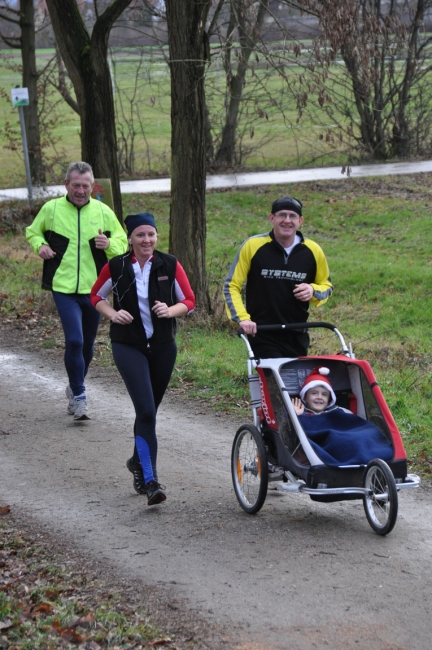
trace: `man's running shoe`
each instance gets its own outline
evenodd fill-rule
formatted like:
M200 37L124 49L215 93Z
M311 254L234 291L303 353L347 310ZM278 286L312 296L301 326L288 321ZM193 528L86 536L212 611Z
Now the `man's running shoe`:
M126 465L127 469L133 474L133 488L137 493L142 495L147 494L147 488L146 488L143 476L141 464L135 461L133 457L132 457L127 460Z
M156 505L166 500L166 495L164 491L165 487L156 481L151 481L146 484L147 495L148 499L148 506Z
M75 397L74 404L74 409L73 416L75 421L89 420L87 402L86 398L76 399Z
M66 388L65 392L66 396L69 401L67 409L68 414L73 415L75 410L75 399L72 390L69 384Z

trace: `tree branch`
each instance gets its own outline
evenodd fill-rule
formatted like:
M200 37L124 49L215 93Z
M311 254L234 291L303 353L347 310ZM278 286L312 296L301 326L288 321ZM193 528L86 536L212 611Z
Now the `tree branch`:
M55 53L51 59L47 63L45 67L39 73L41 76L46 74L47 83L56 89L67 104L80 116L80 109L77 102L70 93L66 81L67 73L57 44L56 43ZM58 70L58 81L53 80L55 68ZM55 66L54 71L48 71L52 64Z
M20 22L19 18L15 19L0 11L0 18L8 22L19 25L20 23ZM13 12L15 13L19 16L18 12Z
M110 3L103 13L99 15L93 29L92 40L104 40L107 46L110 31L114 23L120 16L125 9L131 4L132 0L115 0Z
M207 33L208 33L209 38L214 33L215 27L221 11L226 1L227 0L219 0L219 3L216 9Z
M5 44L14 49L18 49L21 48L21 38L19 37L11 37L0 34L0 38L4 41Z

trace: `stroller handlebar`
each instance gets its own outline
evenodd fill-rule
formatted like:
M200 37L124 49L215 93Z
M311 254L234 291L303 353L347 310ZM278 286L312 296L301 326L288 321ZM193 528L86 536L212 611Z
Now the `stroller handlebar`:
M322 327L335 331L336 327L330 323L324 322L309 322L304 323L277 324L261 325L257 325L257 330L260 331L283 330L294 330L314 328Z
M352 351L353 350L348 348L342 335L336 327L336 326L330 323L321 321L317 322L292 323L286 324L281 323L279 324L257 325L257 332L264 331L280 331L286 330L303 331L314 328L325 328L334 332L339 339L341 344L343 353L350 357L354 358ZM242 328L238 328L237 333L245 342L248 346L248 340Z

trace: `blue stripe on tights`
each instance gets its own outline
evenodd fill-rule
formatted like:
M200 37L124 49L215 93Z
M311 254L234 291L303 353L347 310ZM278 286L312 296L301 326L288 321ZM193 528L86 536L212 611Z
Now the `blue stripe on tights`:
M151 482L154 478L152 467L150 454L149 447L145 439L140 436L135 436L135 443L136 447L139 457L143 472L145 483Z

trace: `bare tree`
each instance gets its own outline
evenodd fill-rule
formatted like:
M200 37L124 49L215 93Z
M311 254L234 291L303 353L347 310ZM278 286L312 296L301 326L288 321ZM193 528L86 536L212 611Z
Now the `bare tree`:
M222 53L223 63L226 76L226 117L218 150L215 156L216 165L221 164L233 165L234 160L238 119L246 77L246 73L249 68L249 60L256 47L257 42L261 36L260 32L270 0L262 0L258 4L258 9L254 0L229 0L230 12L228 25ZM239 47L234 47L234 35L238 34ZM236 63L232 60L236 53ZM216 22L214 15L213 24Z
M132 0L113 0L109 4L94 2L96 19L90 36L80 12L77 0L46 0L59 49L73 84L80 113L82 159L91 164L97 177L111 178L115 211L118 218L122 220L122 208L117 153L117 144L112 84L108 62L108 40L111 28L120 15L130 4ZM101 5L103 10L98 12Z
M432 0L347 0L341 3L330 0L282 0L268 4L265 0L252 3L247 0L219 0L209 33L219 35L220 47L212 50L212 68L214 59L223 60L226 77L226 120L220 136L213 110L208 124L216 150L215 159L221 164L238 163L242 137L246 134L245 117L249 119L251 137L254 132L251 107L251 91L256 94L255 112L266 117L277 109L281 121L310 149L315 137L314 155L317 159L333 151L346 152L351 157L354 152L376 159L414 155L429 155L432 145L429 134L432 126L432 90L429 80L431 69L429 53L432 38L426 20L431 21ZM263 63L278 73L286 82L285 92L269 93L273 84L263 73ZM297 107L297 122L290 117L293 104ZM262 20L267 17L273 27L264 30ZM302 131L305 120L314 127Z
M198 303L202 309L209 311L210 305L207 282L205 249L206 243L206 226L205 203L206 186L205 141L205 70L209 55L209 44L205 26L212 0L166 0L166 11L169 45L169 63L171 74L171 123L172 127L171 146L171 183L170 236L169 243L170 251L180 259L188 274L197 297Z
M144 76L150 76L150 70L145 68L149 58L148 53L142 49L138 51L139 57L134 77L129 88L122 87L118 80L122 73L117 74L117 63L112 56L114 82L116 102L118 142L119 147L118 154L120 172L132 177L137 171L137 142L144 146L145 156L149 173L152 169L149 143L147 139L147 132L143 115L139 108L143 105L142 86L146 85ZM155 100L153 95L150 99L150 105L154 105ZM152 130L150 124L148 130Z
M18 9L14 9L9 3L0 2L0 18L18 29L16 34L9 35L3 28L0 32L0 36L5 43L13 48L21 50L22 64L22 85L29 90L29 106L24 109L24 118L26 129L30 169L32 181L37 184L45 183L45 172L43 163L38 108L38 74L36 62L34 5L32 0L20 0Z
M317 99L320 106L345 135L354 139L369 156L378 159L421 153L426 140L430 148L429 133L432 120L430 83L428 77L432 69L429 54L432 38L425 28L426 18L432 7L432 0L346 0L342 3L325 0L304 0L284 4L295 5L318 19L322 34L315 41L307 59L302 47L297 54L297 63L304 66L304 73L296 78L301 84L291 86L298 97L300 110L304 111L309 101ZM334 65L340 56L345 67L336 71Z

